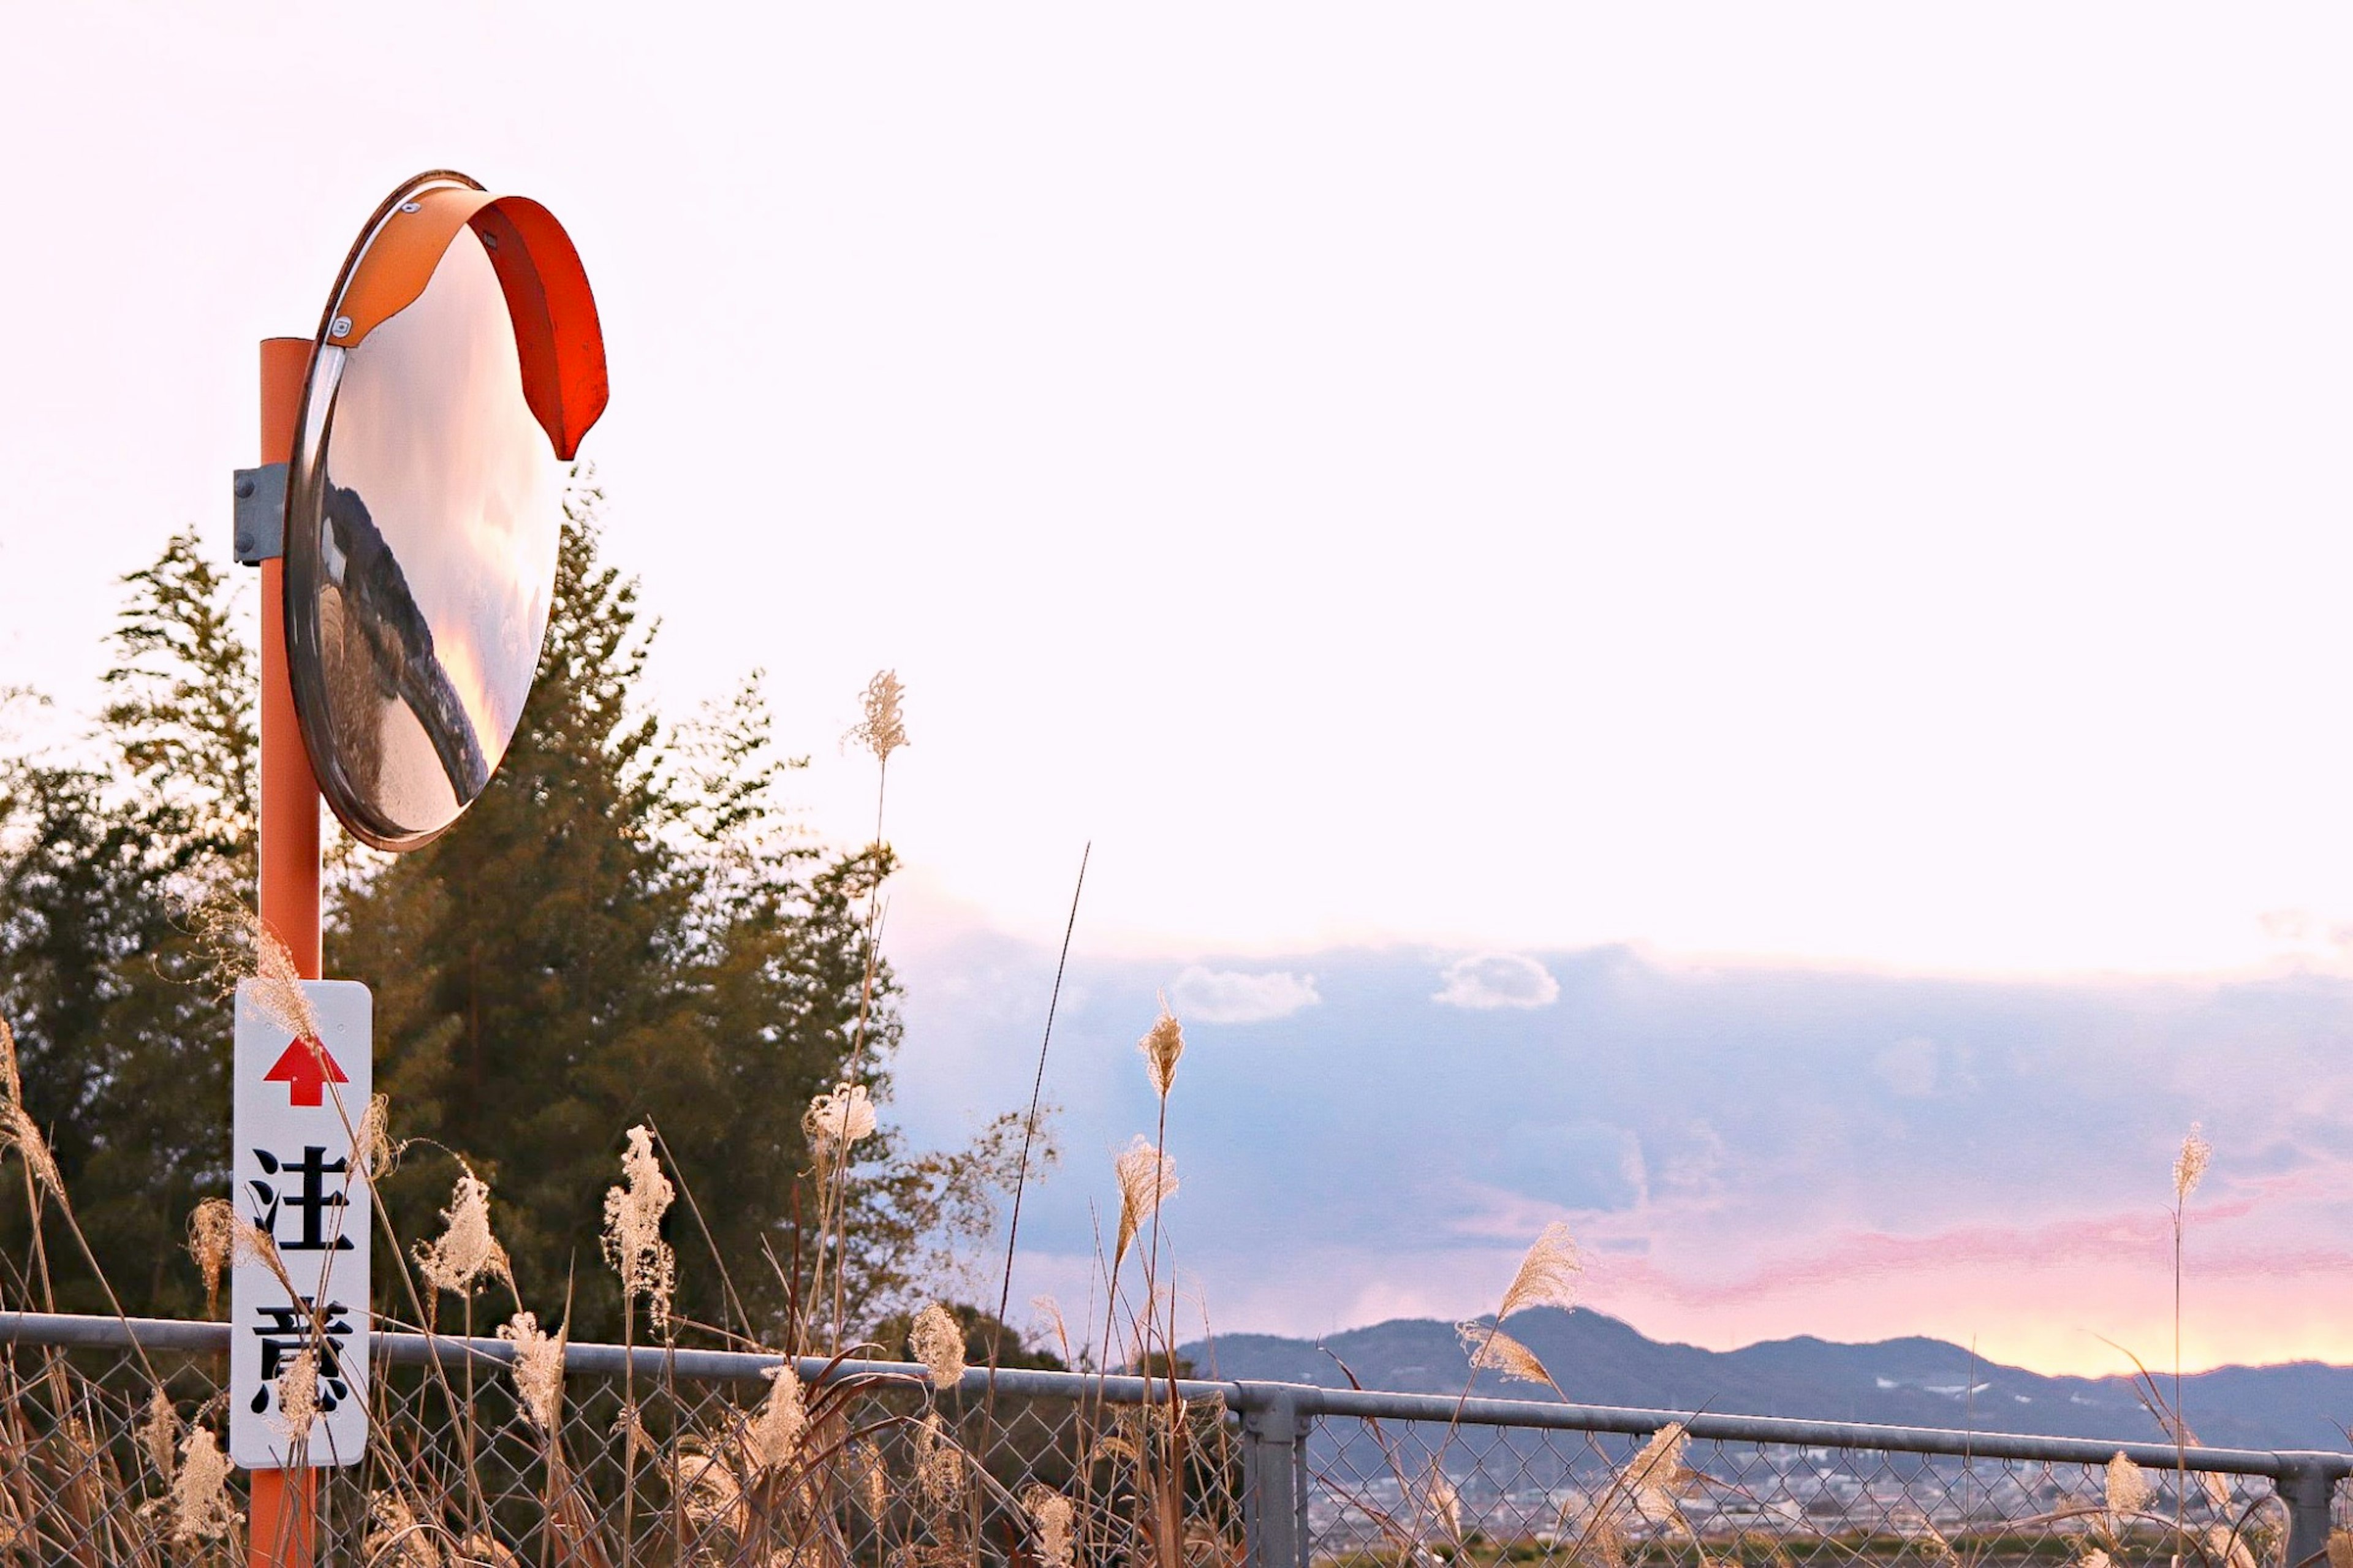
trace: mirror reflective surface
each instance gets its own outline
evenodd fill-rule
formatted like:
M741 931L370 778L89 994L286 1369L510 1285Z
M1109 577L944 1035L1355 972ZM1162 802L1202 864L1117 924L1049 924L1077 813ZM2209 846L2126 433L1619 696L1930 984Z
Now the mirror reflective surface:
M329 345L318 351L290 489L286 569L290 661L305 738L322 792L353 835L382 849L415 848L447 828L484 787L509 744L529 692L548 617L562 515L562 476L547 435L525 401L514 327L500 281L477 231L460 225L421 294L347 351Z

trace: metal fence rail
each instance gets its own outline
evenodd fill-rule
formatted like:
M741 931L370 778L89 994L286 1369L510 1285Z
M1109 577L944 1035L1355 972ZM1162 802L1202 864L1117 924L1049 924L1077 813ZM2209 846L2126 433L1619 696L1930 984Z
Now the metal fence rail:
M2330 1561L2332 1511L2353 1454L2231 1450L1306 1387L1015 1370L968 1369L955 1389L937 1391L908 1363L800 1361L802 1379L842 1393L809 1447L828 1456L823 1477L783 1504L743 1457L777 1357L664 1347L567 1346L561 1435L551 1444L520 1405L503 1340L377 1333L374 1439L365 1463L328 1473L321 1493L322 1562L405 1564L802 1563L921 1568L971 1563L1296 1568L1520 1562L1597 1568L1792 1568L1873 1563L1909 1568L2043 1568L2107 1561L2119 1568L2314 1568ZM228 1324L0 1312L0 1563L174 1563L229 1559L230 1542L174 1538L174 1455L155 1438L158 1382L177 1422L220 1426ZM2115 1496L2108 1467L2121 1453L2147 1497ZM772 1545L788 1521L800 1546L782 1555ZM2338 1536L2339 1568L2353 1568L2353 1535ZM1061 1498L1062 1539L1045 1529Z

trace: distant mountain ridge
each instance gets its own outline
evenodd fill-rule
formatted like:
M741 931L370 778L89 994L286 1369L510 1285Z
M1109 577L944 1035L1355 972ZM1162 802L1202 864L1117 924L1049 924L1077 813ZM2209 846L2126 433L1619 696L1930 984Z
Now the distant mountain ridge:
M1536 1352L1572 1399L1587 1404L2125 1440L2164 1441L2164 1434L2123 1378L2051 1377L1976 1358L1966 1347L1920 1336L1851 1345L1806 1337L1761 1342L1726 1352L1651 1341L1620 1320L1588 1310L1537 1309L1514 1317L1510 1331ZM1255 1334L1221 1335L1181 1351L1206 1375L1346 1387L1341 1362L1366 1388L1459 1394L1467 1378L1467 1360L1451 1324L1430 1320L1396 1320L1311 1341ZM2347 1450L2353 1416L2353 1368L2303 1363L2264 1367L2227 1367L2182 1378L2188 1423L2201 1442L2217 1447ZM1474 1385L1480 1394L1553 1400L1551 1390L1482 1373Z

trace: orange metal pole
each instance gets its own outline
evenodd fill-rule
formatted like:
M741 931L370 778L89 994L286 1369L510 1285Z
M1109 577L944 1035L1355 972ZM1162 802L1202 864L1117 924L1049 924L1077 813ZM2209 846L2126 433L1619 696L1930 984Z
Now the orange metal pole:
M288 668L284 622L283 559L271 559L260 566L260 683L259 916L265 926L285 943L301 977L319 978L322 971L320 796L296 720ZM314 1556L316 1517L315 1470L257 1470L250 1474L248 1563L255 1568L311 1568ZM260 460L264 465L290 460L312 342L306 338L272 338L260 343Z

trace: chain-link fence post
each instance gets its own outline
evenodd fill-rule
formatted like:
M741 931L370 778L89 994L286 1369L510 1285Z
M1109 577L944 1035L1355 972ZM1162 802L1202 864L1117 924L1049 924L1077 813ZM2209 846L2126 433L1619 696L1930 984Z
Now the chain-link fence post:
M2277 1495L2288 1510L2289 1525L2285 1556L2286 1568L2327 1568L2333 1499L2337 1484L2353 1468L2353 1462L2337 1456L2311 1453L2281 1455L2274 1484Z
M1308 1550L1305 1440L1311 1421L1294 1389L1282 1384L1239 1384L1243 1433L1243 1504L1247 1568L1307 1568Z

